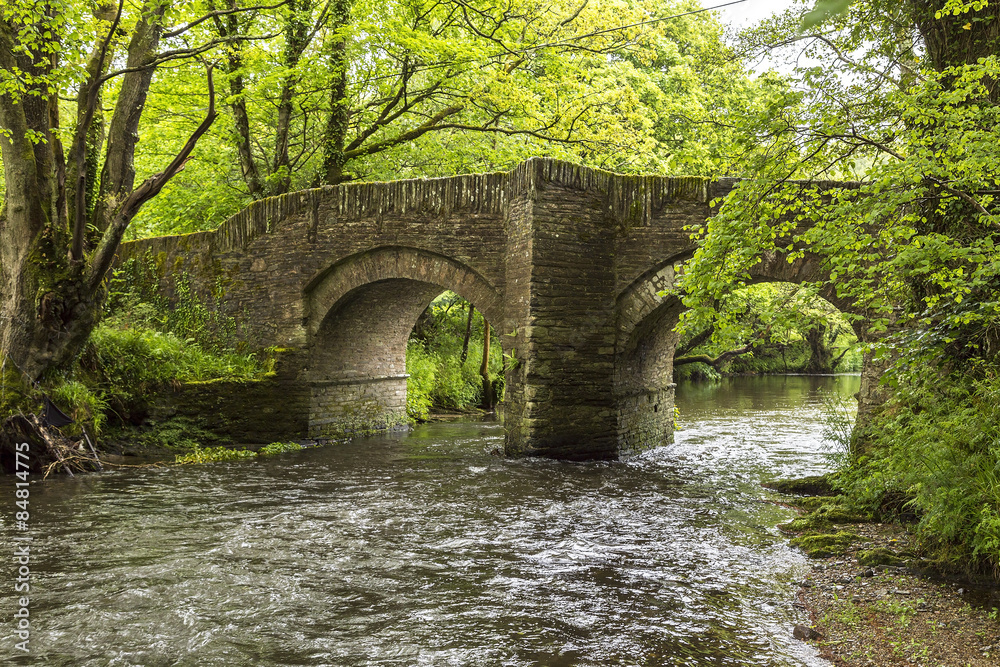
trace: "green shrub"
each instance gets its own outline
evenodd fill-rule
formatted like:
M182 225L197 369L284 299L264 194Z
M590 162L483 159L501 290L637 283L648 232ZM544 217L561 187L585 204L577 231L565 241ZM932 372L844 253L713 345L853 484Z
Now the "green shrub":
M841 477L841 484L855 502L865 505L873 514L884 510L887 498L909 498L908 508L919 520L915 528L925 547L931 548L938 563L950 567L1000 570L1000 396L1000 380L992 372L966 373L944 373L927 364L909 371L866 433L863 451Z
M146 328L118 328L108 323L102 323L93 331L79 362L86 384L98 392L105 402L113 401L121 406L130 406L156 388L172 382L197 381L216 379L250 379L259 377L267 371L267 366L253 354L219 353L207 352L192 340L184 340L173 334Z
M92 435L98 435L102 432L106 419L105 412L108 406L104 398L83 383L75 380L67 380L53 387L49 392L51 400L64 412L79 424L89 424L92 428Z
M268 456L280 454L293 451L298 451L303 448L300 444L292 442L273 442L263 447L257 452L259 456Z
M434 390L436 379L437 360L427 352L423 342L411 339L408 343L406 359L407 383L407 414L411 419L420 420L427 420L432 402L431 394Z
M408 396L407 413L412 419L426 419L432 408L463 411L475 408L483 399L483 381L480 371L484 342L484 319L478 311L474 314L471 335L464 362L461 358L469 311L467 302L451 292L446 292L433 302L418 323L407 349ZM488 368L488 372L496 397L502 397L504 360L497 330L493 329Z
M174 457L177 464L188 464L237 460L253 458L257 456L255 452L244 449L230 449L225 447L203 448L198 447L191 453L181 455L179 454Z

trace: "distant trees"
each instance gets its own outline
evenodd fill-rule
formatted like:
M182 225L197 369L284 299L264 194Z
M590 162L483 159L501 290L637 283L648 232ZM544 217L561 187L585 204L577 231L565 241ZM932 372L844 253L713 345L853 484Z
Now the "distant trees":
M831 373L837 370L837 364L856 347L857 338L845 314L817 295L814 289L786 283L763 283L749 286L735 292L726 303L727 312L703 329L690 331L681 341L675 353L674 368L703 363L719 372L740 369L744 372L778 373L791 371L813 373Z

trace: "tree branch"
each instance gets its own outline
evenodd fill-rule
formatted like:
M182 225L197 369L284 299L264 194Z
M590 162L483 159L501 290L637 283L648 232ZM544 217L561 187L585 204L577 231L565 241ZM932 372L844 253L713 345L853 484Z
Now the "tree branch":
M164 33L161 37L166 38L174 37L179 35L207 20L222 16L240 12L249 12L253 11L275 9L287 4L289 0L282 0L274 5L258 5L247 7L237 7L233 6L226 9L211 11L196 19Z
M143 205L158 194L173 177L182 170L201 137L208 131L217 116L215 108L215 91L211 64L207 68L207 80L209 99L209 105L205 118L171 162L163 171L149 177L125 199L116 211L112 223L108 226L92 259L88 279L88 288L96 292L112 263L127 227Z
M111 41L119 26L123 10L124 0L119 0L116 14L108 31L97 52L96 62L90 74L86 89L83 114L78 122L71 151L76 168L76 186L74 200L74 217L71 250L71 258L75 261L82 261L84 257L84 242L86 234L86 193L87 189L86 148L87 138L96 113L101 85L101 78Z
M714 358L707 355L695 355L677 358L673 362L674 367L695 363L704 363L717 370L726 362L734 357L743 355L753 350L755 346L756 340L740 348L725 352Z

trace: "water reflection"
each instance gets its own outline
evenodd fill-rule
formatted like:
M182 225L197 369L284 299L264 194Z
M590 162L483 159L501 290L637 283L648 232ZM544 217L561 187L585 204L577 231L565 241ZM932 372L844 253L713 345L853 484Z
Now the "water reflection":
M854 392L857 378L785 378L732 379L720 385L683 386L678 395L682 428L675 444L622 463L573 464L529 460L509 461L489 454L503 442L498 424L441 424L421 426L412 432L265 459L173 469L122 472L37 484L32 489L36 563L32 601L32 656L29 665L823 665L808 647L791 639L791 626L802 620L790 604L803 563L772 528L789 514L764 500L758 481L771 476L817 472L826 466L821 441L821 391ZM14 645L7 624L1 657ZM13 532L5 515L3 533Z

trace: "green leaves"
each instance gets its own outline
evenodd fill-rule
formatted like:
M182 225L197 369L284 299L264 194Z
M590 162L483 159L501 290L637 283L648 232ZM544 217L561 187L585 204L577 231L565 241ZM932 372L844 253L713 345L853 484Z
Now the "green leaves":
M814 9L803 16L800 30L804 32L816 27L830 18L843 14L847 12L853 0L817 0Z

